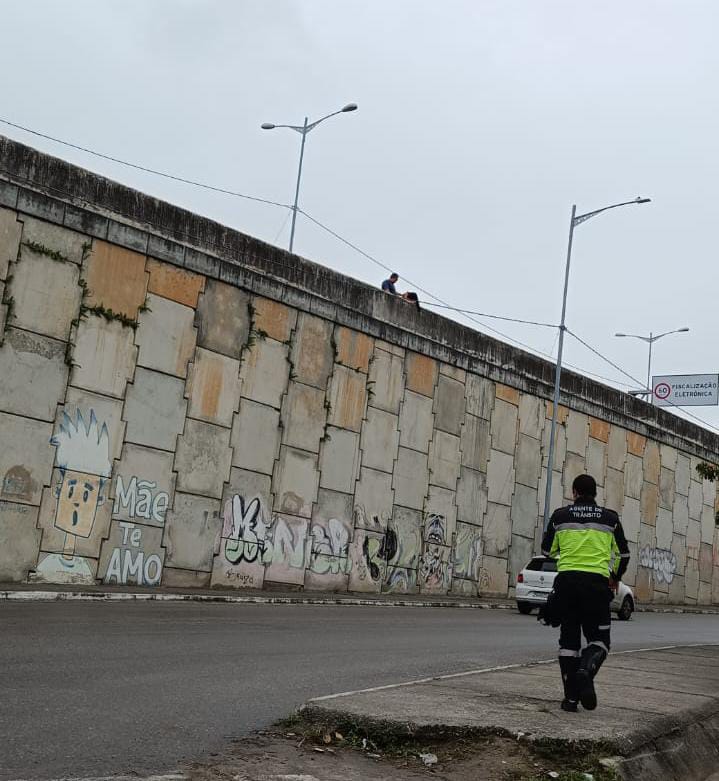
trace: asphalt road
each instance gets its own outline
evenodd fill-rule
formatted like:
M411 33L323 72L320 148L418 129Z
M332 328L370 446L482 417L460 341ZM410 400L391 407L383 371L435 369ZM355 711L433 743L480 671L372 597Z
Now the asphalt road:
M0 779L48 779L172 771L182 759L203 758L223 751L231 739L274 721L313 696L493 665L549 658L555 653L557 632L513 611L434 608L172 603L76 603L0 603ZM614 622L614 649L719 641L719 616L644 613L627 623Z

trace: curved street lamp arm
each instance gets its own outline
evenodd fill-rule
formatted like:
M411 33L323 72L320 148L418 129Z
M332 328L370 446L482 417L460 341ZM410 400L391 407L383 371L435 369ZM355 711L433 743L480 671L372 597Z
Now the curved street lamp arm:
M670 331L657 335L653 337L653 341L655 341L660 338L664 336L676 333L680 333L682 331L679 329L675 329Z
M646 203L650 202L650 199L646 198L638 198L633 200L615 204L605 207L574 217L573 223L575 226L580 224L605 211L616 208L631 205Z

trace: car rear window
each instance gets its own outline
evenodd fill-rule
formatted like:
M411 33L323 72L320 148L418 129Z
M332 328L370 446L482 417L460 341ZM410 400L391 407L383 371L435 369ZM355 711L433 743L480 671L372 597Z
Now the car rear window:
M555 559L534 558L528 563L526 567L527 570L533 571L556 572L557 570L557 564Z

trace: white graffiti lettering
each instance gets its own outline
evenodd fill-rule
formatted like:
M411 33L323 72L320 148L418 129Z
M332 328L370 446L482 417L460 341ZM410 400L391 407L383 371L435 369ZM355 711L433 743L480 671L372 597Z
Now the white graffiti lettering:
M118 475L116 481L116 495L113 512L117 514L124 508L131 518L141 518L147 520L153 520L160 524L164 524L166 511L169 505L169 494L163 491L155 492L158 483L146 480L140 480L134 475L125 487L122 475Z
M122 545L131 547L115 547L111 554L106 573L103 580L106 584L115 583L122 585L133 583L144 586L155 586L160 584L162 569L162 561L159 555L154 553L148 555L141 547L142 539L142 529L134 524L120 521L119 525L122 536Z
M640 550L639 557L639 565L652 570L656 575L658 581L669 584L673 581L677 567L677 557L672 551L663 549L653 548L647 545Z

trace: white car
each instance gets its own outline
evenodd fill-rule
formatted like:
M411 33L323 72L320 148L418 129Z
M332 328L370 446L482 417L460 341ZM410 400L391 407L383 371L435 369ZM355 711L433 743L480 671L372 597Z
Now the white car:
M515 595L519 613L528 614L535 608L544 604L552 588L557 572L557 563L555 559L542 556L534 556L518 576ZM621 581L610 607L620 620L629 620L635 608L634 594L629 586Z

